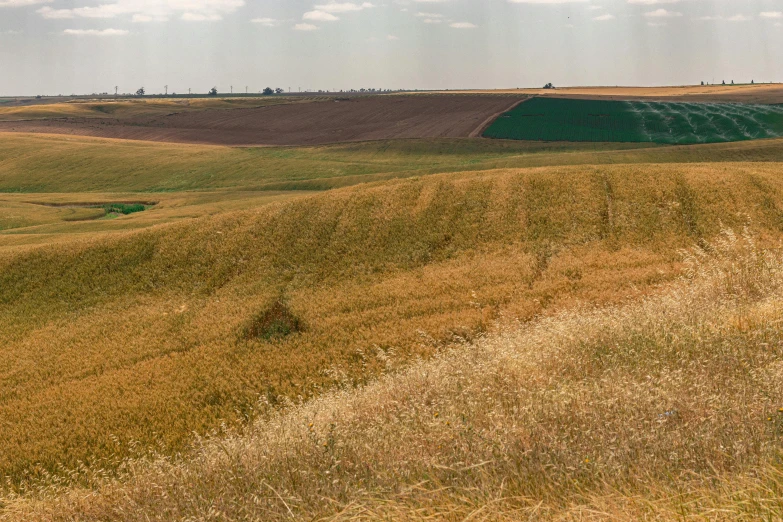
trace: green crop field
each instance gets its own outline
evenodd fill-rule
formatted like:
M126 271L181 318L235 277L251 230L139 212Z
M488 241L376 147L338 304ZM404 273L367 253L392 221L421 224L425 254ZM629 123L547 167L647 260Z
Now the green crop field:
M746 105L736 104L581 100L535 98L520 105L500 117L485 131L484 136L490 138L526 140L593 142L647 142L678 145L729 142L778 137L783 136L783 107L768 105Z

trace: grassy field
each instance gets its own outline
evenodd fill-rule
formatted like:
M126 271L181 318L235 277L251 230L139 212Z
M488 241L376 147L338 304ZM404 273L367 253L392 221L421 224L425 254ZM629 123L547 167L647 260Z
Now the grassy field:
M106 100L95 101L87 100L76 100L64 102L21 105L10 105L12 100L7 101L8 106L4 106L0 99L0 121L28 120L58 118L109 118L122 119L144 117L164 116L172 113L216 109L251 108L288 103L301 103L322 99L322 97L276 97L240 98L154 99L123 99L118 101Z
M5 134L0 141L0 251L120 232L235 210L250 210L273 202L334 188L394 179L419 177L438 173L552 166L656 163L747 162L770 163L783 158L783 140L769 140L697 146L656 146L651 144L547 143L494 140L399 140L316 147L259 149L163 144L75 137ZM114 202L144 202L156 204L143 213L106 220L100 212L82 207Z
M244 432L206 441L188 461L159 459L151 463L129 463L120 481L96 476L88 489L43 492L35 501L9 499L8 519L101 521L355 519L414 520L429 518L452 520L778 520L783 517L783 471L780 454L783 425L783 373L780 362L783 276L780 253L760 251L751 236L738 237L731 232L687 256L690 277L653 296L622 306L571 311L461 345L362 389L347 388L269 416Z
M582 87L559 87L553 90L524 88L518 89L483 90L461 91L444 91L449 93L524 94L522 95L568 98L586 98L610 100L615 99L660 99L664 98L674 101L678 98L683 101L716 102L770 104L780 104L783 100L783 84L778 83L760 84L751 84L719 85L697 85L654 87L612 86Z
M768 470L770 441L757 433L758 413L778 397L733 398L724 422L703 423L703 412L685 400L715 364L709 348L724 343L724 337L707 337L675 388L645 387L639 368L669 369L691 326L710 317L709 307L734 306L730 300L686 301L675 310L706 310L670 325L665 343L642 350L646 333L628 331L642 312L634 302L664 291L686 268L681 249L705 246L725 227L749 227L760 246L774 245L783 235L783 139L679 147L648 144L536 143L496 140L401 140L299 148L239 148L174 145L59 136L0 134L0 477L0 519L169 519L208 518L204 501L227 513L224 518L332 515L344 509L346 515L415 518L427 495L458 518L491 503L483 493L511 488L495 501L497 518L528 508L525 498L546 501L546 513L568 513L624 485L630 488L620 501L658 494L662 507L673 483L664 481L665 442L683 440L671 469L700 476L709 462L728 483L749 470ZM563 347L529 335L519 325L559 332L602 316L578 311L595 305L611 307L599 330L578 329ZM761 365L714 374L726 393L707 386L692 401L723 400L763 369ZM677 409L688 420L661 439L642 430L648 416ZM716 458L720 441L743 430L749 418L746 458ZM640 475L616 473L635 453L650 479L648 492L629 487ZM521 344L520 361L538 349L539 373L506 364ZM626 351L615 359L593 343L595 330ZM198 436L214 437L234 467L228 472L210 442L200 454ZM305 430L292 438L273 439L276 421ZM107 205L145 205L144 212L107 214ZM257 512L244 503L246 487L262 490ZM509 410L488 407L504 400L503 389L520 391ZM755 340L764 319L758 312L742 331ZM374 429L377 452L364 454L357 445ZM273 471L284 463L307 473L301 480ZM627 384L639 395L602 385L604 378ZM399 390L405 385L427 404L410 403ZM512 406L540 401L541 409L522 414ZM410 427L393 436L393 411ZM659 443L651 457L639 454L644 440ZM635 397L644 399L638 416L625 417ZM350 424L343 417L372 419L377 414L378 424ZM352 466L363 459L379 467L361 472ZM318 482L326 469L335 474L336 485ZM79 485L104 491L87 501ZM700 425L703 444L683 433ZM505 367L520 379L511 382L494 370ZM118 473L124 482L110 485L101 479ZM389 373L365 392L354 389ZM533 447L541 459L524 464ZM570 408L576 415L572 423L562 422ZM322 449L300 444L300 434ZM426 383L441 395L419 392ZM212 490L207 482L237 488ZM150 451L165 459L150 464ZM445 375L437 383L421 375ZM757 357L759 346L741 352ZM638 353L638 368L626 361ZM443 441L430 428L443 428Z
M774 238L783 225L779 165L728 163L724 165L655 165L546 168L440 175L349 188L268 205L256 211L230 212L105 238L89 236L56 246L0 253L0 291L3 356L0 371L0 410L6 426L0 433L0 471L18 478L130 454L137 445L175 451L188 447L193 432L206 433L225 423L233 425L252 415L260 397L273 404L310 396L341 382L359 383L383 370L387 357L399 362L433 354L456 338L470 338L491 328L499 317L526 319L576 301L607 302L638 294L674 276L679 260L676 250L717 233L721 223L738 226L750 219L758 231ZM302 333L273 341L242 337L247 325L281 298L304 326Z
M486 137L506 139L589 142L646 142L666 144L688 144L728 142L779 137L783 136L783 110L776 106L704 103L578 100L543 98L533 98L498 118L484 133Z
M719 162L779 162L783 151L783 139L692 147L662 147L651 144L547 143L470 139L385 141L315 147L253 148L168 144L47 135L3 134L0 146L0 194L29 193L131 193L179 193L189 191L222 190L323 190L362 183L448 172L476 171L509 168L594 164Z

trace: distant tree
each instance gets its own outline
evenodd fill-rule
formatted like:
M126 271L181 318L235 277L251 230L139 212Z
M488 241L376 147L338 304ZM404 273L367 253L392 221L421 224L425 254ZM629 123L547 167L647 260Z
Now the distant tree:
M137 90L135 94L138 96L143 96L145 95L145 91L144 87L141 87L141 88Z
M283 89L278 87L278 88L275 89L275 93L278 94L283 94L284 92L284 90Z
M551 89L555 89L554 85L551 83L547 83L543 88L548 90Z
M703 81L701 81L701 85L704 86L705 84L705 82Z
M726 85L726 83L724 79L722 82L722 85Z
M265 89L264 87L263 94L266 95L270 95L274 94L274 90L270 87L266 87Z
M210 96L217 96L218 92L217 88L215 87L211 88L208 93Z
M754 84L754 82L752 79L750 83L753 84Z
M732 85L734 85L734 81L732 79L731 84Z

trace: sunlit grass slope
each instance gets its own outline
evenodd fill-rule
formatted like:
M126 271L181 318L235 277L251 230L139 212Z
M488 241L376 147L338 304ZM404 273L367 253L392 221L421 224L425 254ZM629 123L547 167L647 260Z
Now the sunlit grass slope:
M4 194L0 193L0 250L41 244L67 241L77 238L145 228L159 224L200 217L238 210L251 210L275 201L306 195L304 191L284 192L270 191L220 190L213 191L150 193L112 193ZM147 205L145 212L119 216L106 215L103 207L106 203L143 203Z
M403 140L302 148L234 148L213 146L179 145L74 137L0 133L0 192L165 192L233 188L260 190L322 190L365 182L446 172L473 171L500 168L590 164L750 161L780 161L783 157L783 139L686 147L652 147L648 144L586 144L534 143L488 140Z
M90 489L44 490L35 501L7 499L8 520L158 521L187 520L543 520L586 521L780 520L783 516L783 367L782 363L783 259L780 252L758 250L750 236L739 238L729 231L723 237L686 256L689 277L659 294L619 307L577 310L522 325L508 325L503 331L460 346L361 389L344 389L270 415L239 435L222 436L206 442L189 459L128 463L120 480L106 480L96 471Z
M391 365L432 354L457 338L472 339L502 319L525 318L581 300L602 303L637 295L673 277L679 258L676 250L712 237L723 224L738 227L749 220L762 239L778 237L783 227L783 185L779 164L727 163L542 168L439 175L348 188L269 205L252 212L232 212L105 238L99 237L22 252L0 252L0 472L16 483L83 462L102 467L150 446L168 453L189 446L194 433L202 433L252 417L260 399L271 406L314 395L335 384L361 382ZM266 331L279 331L280 304L296 319L296 331L285 337L268 336Z
M313 100L314 98L260 97L258 98L238 98L234 99L218 98L178 99L144 99L100 100L80 100L64 102L6 106L0 105L0 121L6 121L63 118L111 118L124 119L138 117L164 116L172 113L199 110L261 107L285 103L299 103Z

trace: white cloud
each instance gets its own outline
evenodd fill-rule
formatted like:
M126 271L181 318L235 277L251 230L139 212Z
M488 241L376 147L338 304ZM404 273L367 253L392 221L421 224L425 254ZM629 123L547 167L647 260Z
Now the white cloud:
M399 39L400 38L394 35L387 35L387 40L390 41L398 41Z
M697 20L704 21L717 21L740 22L749 21L753 19L751 16L741 15L743 14L738 14L730 17L714 16L705 16L697 18Z
M508 0L509 3L522 4L556 4L579 3L585 3L590 1L588 0Z
M761 18L765 18L778 19L783 18L783 12L764 12L760 13Z
M189 21L217 21L222 19L222 16L216 13L187 12L182 14L182 20Z
M615 19L615 16L611 14L605 14L603 15L597 16L592 19L595 21L607 21Z
M92 6L87 6L64 9L54 9L48 6L42 8L37 11L45 18L63 19L84 18L97 18L106 19L129 15L135 21L161 21L166 20L173 16L181 16L183 20L202 21L221 20L223 15L231 13L245 5L245 0L118 0L113 3L105 3Z
M251 23L261 25L267 27L275 27L280 25L281 21L276 19L270 18L254 18L256 19L251 19Z
M732 22L740 22L749 21L753 19L751 16L747 16L740 14L739 14L726 18L727 21Z
M0 8L5 7L20 7L25 6L34 5L51 2L53 0L0 0Z
M62 32L66 35L81 36L99 36L103 37L108 36L123 36L129 34L129 31L125 30L113 29L107 29L100 30L90 29L87 30L83 29L67 29Z
M629 5L630 4L653 5L664 4L670 4L679 3L681 0L628 0Z
M294 25L293 29L295 30L302 31L314 31L318 29L317 26L311 24L305 23L301 23Z
M366 2L360 4L351 2L346 2L342 3L336 2L332 2L325 4L315 5L313 10L330 13L341 13L359 11L374 7L374 3Z
M36 5L44 3L49 3L54 0L0 0L0 8L7 7L21 7L25 6Z
M303 20L316 21L325 22L332 21L336 21L340 18L328 12L317 10L313 10L315 11L310 11L303 14Z
M647 12L643 15L649 18L666 18L679 17L683 16L682 13L674 11L669 11L665 9L661 8L654 11Z
M474 24L469 22L456 22L450 24L451 29L452 28L459 29L472 29L478 27Z

